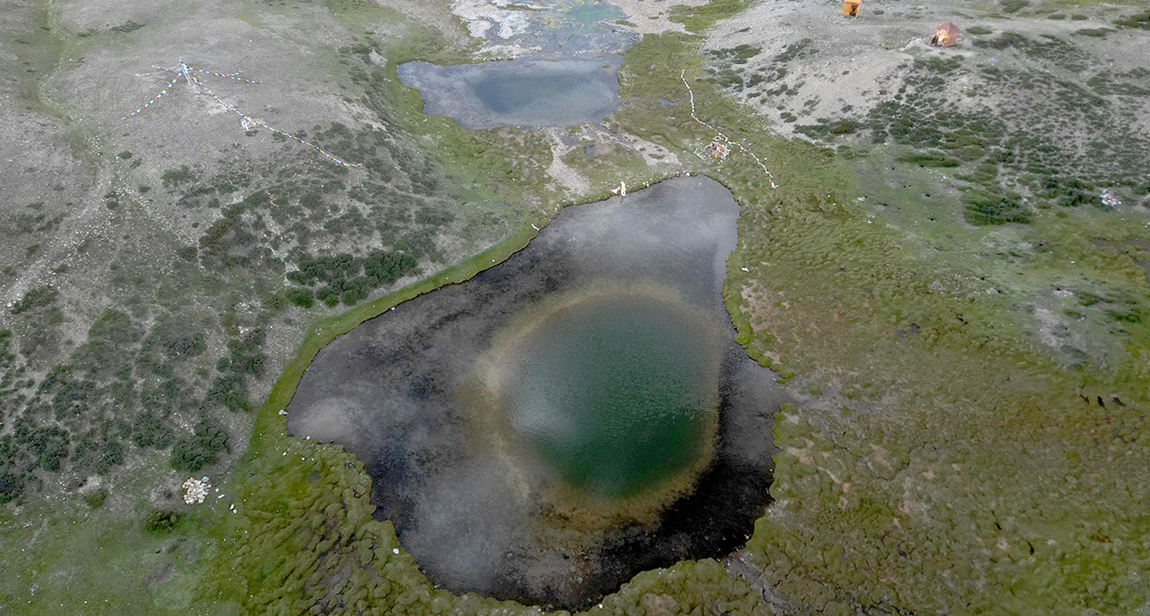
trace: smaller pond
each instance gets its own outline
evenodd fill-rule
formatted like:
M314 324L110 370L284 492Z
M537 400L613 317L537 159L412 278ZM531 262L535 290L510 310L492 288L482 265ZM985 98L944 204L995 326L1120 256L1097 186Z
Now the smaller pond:
M538 127L570 126L596 122L612 114L619 106L619 84L616 76L623 58L617 54L604 57L554 60L522 59L442 67L425 62L408 62L398 66L398 76L404 84L418 89L425 100L424 114L449 116L463 127L477 129L499 126Z

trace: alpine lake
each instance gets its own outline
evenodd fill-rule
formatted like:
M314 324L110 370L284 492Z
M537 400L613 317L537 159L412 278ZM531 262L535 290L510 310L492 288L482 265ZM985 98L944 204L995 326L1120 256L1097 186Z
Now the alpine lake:
M773 415L788 396L773 374L750 359L735 338L721 295L728 253L735 247L738 206L725 188L708 178L679 177L616 199L565 208L526 248L464 283L446 286L399 305L350 331L321 350L307 370L287 411L290 434L342 445L363 460L371 477L376 516L394 522L401 545L413 555L431 581L457 592L471 592L549 607L586 609L639 572L688 559L725 556L742 544L770 502Z
M424 113L449 116L465 128L478 129L498 126L547 127L569 126L600 121L613 113L619 105L617 74L623 59L616 54L596 58L537 59L526 58L453 66L439 66L425 62L408 62L398 66L398 74L403 84L418 88L425 99Z

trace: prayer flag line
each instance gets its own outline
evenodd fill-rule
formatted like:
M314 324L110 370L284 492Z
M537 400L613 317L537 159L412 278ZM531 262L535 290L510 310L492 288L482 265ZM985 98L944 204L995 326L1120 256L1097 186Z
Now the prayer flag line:
M778 188L778 187L771 172L758 156L749 150L740 143L733 140L717 128L699 119L696 114L695 98L692 90L685 78L685 68L681 72L680 77L688 91L690 99L690 117L699 124L709 129L715 133L727 143L732 144L738 148L744 153L752 157L768 177L768 181L773 190Z
M329 160L348 168L362 168L362 164L348 162L324 150L317 145L309 142L291 133L277 129L242 112L236 107L223 99L206 86L194 73L198 73L232 79L250 84L258 85L262 82L239 77L240 72L226 73L205 70L187 64L181 61L179 66L161 69L177 74L159 93L146 103L124 117L125 121L129 120L147 109L172 90L181 77L191 85L202 90L216 102L239 117L244 127L257 126L265 129L275 134L285 136L313 149Z

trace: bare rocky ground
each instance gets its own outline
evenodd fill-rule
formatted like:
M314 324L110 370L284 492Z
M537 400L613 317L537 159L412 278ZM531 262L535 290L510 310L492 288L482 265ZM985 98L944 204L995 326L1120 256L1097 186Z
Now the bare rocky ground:
M1145 36L1138 30L1117 30L1112 21L1124 11L1122 3L1081 7L1070 5L1059 10L1059 2L1036 3L1008 13L1000 3L965 0L943 4L879 1L867 2L857 18L847 18L828 7L828 3L803 1L761 3L713 28L704 49L713 51L746 45L759 51L741 66L745 75L734 87L738 96L771 120L781 135L804 137L795 127L816 118L840 119L865 118L876 105L904 89L910 66L916 58L957 59L963 67L935 92L967 109L985 106L992 115L1019 103L1019 97L986 81L973 67L983 62L1004 69L1042 68L1060 76L1103 72L1124 73L1150 64L1150 54L1141 43ZM983 28L994 33L1013 32L1033 38L1055 38L1073 42L1081 52L1071 67L1059 58L1035 58L1021 52L977 45ZM949 21L960 28L956 45L943 49L929 45L935 28ZM1105 36L1083 35L1082 30L1109 30ZM1142 112L1139 129L1150 119ZM797 123L791 116L805 119Z
M367 72L385 60L380 43L411 34L403 11L423 14L416 6L400 5L388 20L375 3L205 3L130 7L114 2L30 3L16 3L0 17L0 56L4 76L0 109L4 241L0 250L0 327L3 332L3 501L100 482L111 506L122 505L116 479L142 468L162 485L177 486L182 480L167 461L188 473L233 460L242 452L251 418L232 412L258 405L310 321L341 303L357 303L477 250L506 231L492 202L459 209L464 193L448 186L441 168L375 108L385 86ZM141 114L125 118L164 89L180 62L253 80L258 84L197 72L201 86L181 80ZM366 167L346 168L302 144L240 121L236 109L258 123L293 133ZM282 276L296 260L322 270L319 277L290 284ZM356 279L356 289L330 288L317 301L313 288L327 276ZM436 12L445 41L464 42L460 26ZM436 240L441 226L467 226L469 230ZM308 261L324 255L346 255L338 266ZM158 491L156 506L174 503L171 489ZM349 25L370 16L372 30ZM405 242L407 258L393 248Z

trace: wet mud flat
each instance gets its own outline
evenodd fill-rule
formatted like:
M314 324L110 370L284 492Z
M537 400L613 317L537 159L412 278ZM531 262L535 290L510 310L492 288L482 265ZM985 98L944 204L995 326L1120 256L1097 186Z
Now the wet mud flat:
M403 63L398 68L398 76L404 84L418 89L425 100L424 114L448 116L464 127L474 129L508 126L539 128L580 125L599 121L613 113L620 105L617 75L623 56L608 54L600 57L555 59L528 58L451 66L441 66L419 61Z
M673 179L627 197L567 208L523 250L465 283L447 286L402 304L340 337L320 352L304 376L288 409L289 434L342 445L366 462L377 517L393 520L402 546L412 554L431 581L457 592L470 592L568 610L589 607L641 571L688 559L723 556L740 546L770 502L773 415L787 395L771 373L750 360L738 344L721 299L726 257L735 246L738 207L727 190L709 178ZM651 474L651 482L618 494L569 483L516 422L506 391L517 379L492 378L491 374L515 374L522 348L508 345L532 319L551 323L555 303L616 297L663 301L697 320L708 341L699 352L713 365L695 390L709 392L684 431L703 425L672 459L685 461ZM570 427L561 415L537 424ZM558 376L569 379L580 370L564 368ZM610 444L588 450L610 456ZM643 447L663 446L656 436Z

